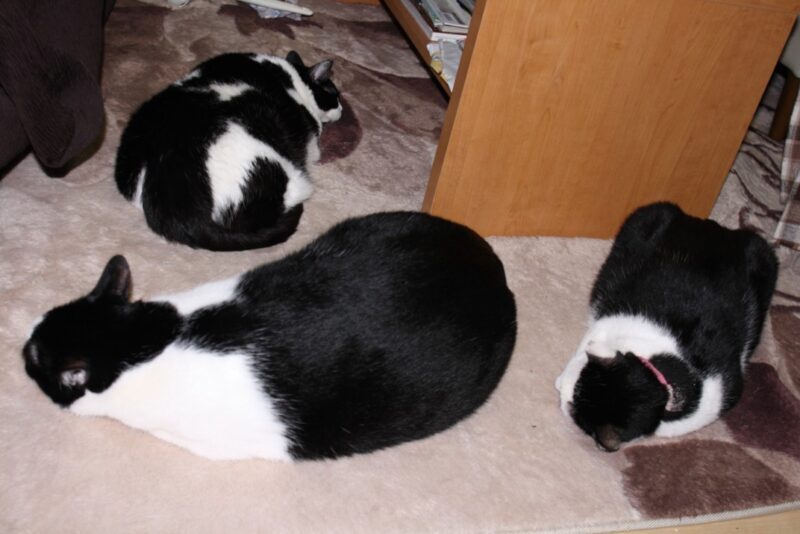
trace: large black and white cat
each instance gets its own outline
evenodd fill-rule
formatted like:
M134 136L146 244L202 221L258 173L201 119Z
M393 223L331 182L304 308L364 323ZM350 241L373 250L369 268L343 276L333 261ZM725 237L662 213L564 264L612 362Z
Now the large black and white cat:
M297 53L291 51L285 59L267 55L232 53L215 57L201 64L181 80L169 86L146 102L133 114L122 136L116 162L115 177L118 188L124 197L140 205L151 229L169 240L212 250L239 250L263 247L283 242L295 231L302 213L302 204L314 191L307 171L320 157L318 142L323 123L339 119L342 110L338 91L329 78L332 62L328 60L307 68Z
M728 230L715 222L688 216L672 203L657 203L636 210L624 223L596 280L590 297L591 313L589 329L557 382L562 410L605 451L616 451L623 442L651 434L668 437L681 435L708 425L733 406L741 396L745 367L758 342L777 278L777 260L767 241L747 230Z
M375 214L342 222L296 253L233 278L204 285L188 292L146 301L130 302L131 274L123 256L112 257L91 294L45 313L23 349L26 372L54 402L77 414L111 417L211 459L256 458L288 460L334 457L367 452L434 434L467 417L486 401L502 377L516 340L516 313L513 295L507 286L503 266L486 241L466 227L420 213Z

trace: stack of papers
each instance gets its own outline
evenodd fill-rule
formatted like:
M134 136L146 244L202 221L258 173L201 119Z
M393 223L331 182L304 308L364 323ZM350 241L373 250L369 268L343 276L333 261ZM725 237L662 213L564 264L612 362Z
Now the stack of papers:
M452 92L455 80L463 50L464 40L450 40L444 39L427 44L427 48L432 58L431 67L446 83Z

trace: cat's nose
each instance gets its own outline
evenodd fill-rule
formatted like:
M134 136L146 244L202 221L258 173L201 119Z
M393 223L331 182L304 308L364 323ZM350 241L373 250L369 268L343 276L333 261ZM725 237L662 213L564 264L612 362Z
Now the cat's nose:
M614 452L614 451L607 448L600 442L596 440L595 443L598 450L605 452Z
M604 443L596 436L594 436L596 447L600 450L604 452L616 452L620 447L618 443Z

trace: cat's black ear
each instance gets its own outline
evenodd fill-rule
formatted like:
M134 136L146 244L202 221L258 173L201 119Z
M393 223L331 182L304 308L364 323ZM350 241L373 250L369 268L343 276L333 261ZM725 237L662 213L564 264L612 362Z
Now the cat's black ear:
M677 205L667 202L658 202L636 209L624 222L615 240L615 246L649 246L658 240L675 219L684 215L682 210Z
M609 424L605 424L598 427L595 434L595 440L598 447L607 452L615 452L620 448L621 440L618 430Z
M772 246L768 244L766 240L752 232L748 232L746 236L745 255L746 253L747 270L751 285L756 292L758 308L765 310L768 306L776 285L779 263Z
M132 283L130 268L125 258L120 255L116 255L109 260L96 286L89 295L89 299L96 299L102 297L109 297L120 298L128 302L130 298Z
M305 67L305 66L300 56L296 51L292 50L287 54L286 59L288 62L296 67Z
M333 66L333 60L325 60L311 67L309 73L311 78L314 82L318 83L326 81L330 78L331 71Z

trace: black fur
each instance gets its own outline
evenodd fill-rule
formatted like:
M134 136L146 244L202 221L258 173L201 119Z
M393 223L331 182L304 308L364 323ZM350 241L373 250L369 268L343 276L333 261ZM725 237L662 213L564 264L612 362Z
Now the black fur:
M668 354L654 356L650 361L673 387L675 406L667 411L667 390L635 355L618 353L614 359L589 358L575 388L572 410L574 421L606 450L615 450L622 442L653 433L661 422L680 419L694 412L702 394L702 379L712 375L721 375L724 391L722 411L730 409L741 396L743 380L741 357L749 358L758 343L777 276L777 259L767 242L750 231L726 229L715 222L688 216L672 203L657 203L636 210L623 225L595 282L590 299L595 319L621 314L643 316L665 327L676 339L684 359Z
M87 296L48 312L44 321L35 328L33 335L23 349L27 373L53 401L66 407L83 395L86 389L95 392L103 391L111 385L124 369L149 359L179 334L179 316L171 305L129 301L131 281L128 265L123 256L116 256L110 260L93 291ZM77 370L86 373L86 383L67 388L61 381L62 373Z
M581 373L573 402L573 417L577 425L588 434L595 437L599 445L608 450L615 450L621 441L628 441L640 435L654 433L660 421L660 416L667 402L667 392L657 381L653 374L643 366L635 355L618 353L613 359L590 356L589 361Z
M287 209L282 200L287 186L287 177L280 165L262 158L257 159L250 171L242 203L227 211L220 222L212 220L213 201L206 166L207 150L233 120L252 136L267 144L301 170L306 171L307 142L320 134L320 125L307 109L296 102L286 91L292 87L291 77L281 67L269 62L255 62L253 54L232 53L214 57L194 69L200 75L171 85L142 105L132 116L122 136L116 162L115 177L119 191L129 200L134 199L141 169L147 169L141 199L146 220L151 229L169 240L212 250L237 250L264 247L283 242L295 231L302 213L302 203ZM292 52L286 58L311 89L317 104L322 111L334 109L339 105L338 91L329 78L331 62L327 60L308 69L296 53ZM227 101L222 101L207 87L215 83L230 84L243 83L255 88Z
M482 237L460 225L419 213L384 213L345 221L287 258L254 269L241 277L235 299L181 317L170 304L127 301L122 295L131 283L125 259L113 257L93 294L50 311L36 328L24 351L27 372L54 401L66 407L84 393L84 385L59 386L60 374L77 364L88 371L87 388L96 393L108 387L125 368L157 356L173 340L219 352L244 351L253 355L253 367L266 392L275 400L281 418L290 430L291 454L298 459L327 458L366 452L430 435L457 423L484 403L503 375L515 343L516 315L513 295L507 287L502 264Z

